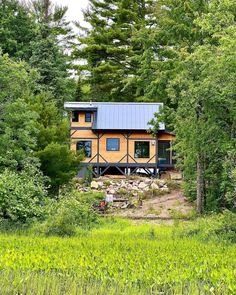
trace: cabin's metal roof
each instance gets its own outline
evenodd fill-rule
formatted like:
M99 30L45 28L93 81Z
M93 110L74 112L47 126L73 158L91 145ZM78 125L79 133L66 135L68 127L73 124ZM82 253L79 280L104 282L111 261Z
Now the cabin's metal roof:
M93 129L100 130L147 130L151 127L148 123L154 118L154 113L158 113L163 105L162 103L118 103L94 102L90 103L86 102L65 102L65 108L71 110L97 110L96 118L93 125ZM165 125L161 122L159 129L164 131Z

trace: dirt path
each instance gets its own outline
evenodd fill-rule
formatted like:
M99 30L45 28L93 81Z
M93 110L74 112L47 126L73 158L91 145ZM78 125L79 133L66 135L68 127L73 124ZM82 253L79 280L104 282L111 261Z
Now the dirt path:
M141 208L120 210L120 211L114 214L114 215L126 218L137 220L167 220L165 221L172 220L178 218L188 218L192 211L193 211L193 207L183 195L182 190L176 190L171 192L171 193L145 200L143 200L143 204Z

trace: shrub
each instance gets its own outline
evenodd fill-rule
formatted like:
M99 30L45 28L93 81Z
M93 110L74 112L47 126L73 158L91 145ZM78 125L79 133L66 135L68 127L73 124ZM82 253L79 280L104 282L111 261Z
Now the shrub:
M221 241L236 243L236 214L227 210L220 214L213 214L210 216L198 219L193 225L188 227L184 232L184 236L188 236L190 237L196 235L201 239L205 241L211 240L223 242Z
M31 167L30 166L31 172L25 170L19 173L6 169L0 176L0 216L5 219L15 222L26 223L29 219L42 217L44 213L45 198L46 194L46 189L44 185L44 178L41 172L38 171L37 168Z
M93 170L92 166L88 166L85 171L85 176L84 174L83 182L84 186L90 187L88 186L90 186L93 179Z
M86 230L90 229L97 224L98 220L98 216L96 212L93 207L98 200L101 200L102 194L96 193L97 194L87 193L79 193L75 191L69 196L64 196L58 201L54 201L51 206L49 213L49 217L43 225L42 231L47 235L72 236L76 234L78 228Z
M56 195L57 197L59 194L59 188L63 185L67 184L74 177L75 177L78 172L79 163L82 159L81 153L75 153L69 149L67 145L63 145L56 143L50 143L45 149L37 152L36 154L39 158L41 163L41 168L44 174L50 178L50 188L49 192L52 196Z

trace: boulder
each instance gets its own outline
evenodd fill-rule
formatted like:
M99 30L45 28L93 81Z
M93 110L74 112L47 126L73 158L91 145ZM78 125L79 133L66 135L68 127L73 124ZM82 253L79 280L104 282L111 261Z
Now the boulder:
M166 187L163 187L159 189L162 191L168 193L169 191L170 190Z
M98 189L99 188L99 184L95 181L92 181L90 187L93 189Z
M126 186L126 183L123 179L120 184L121 188L122 187Z
M143 181L147 184L151 184L152 182L152 180L148 178L147 178Z
M140 182L138 186L139 189L143 189L147 187L147 184L144 182Z
M145 186L147 187L143 188L143 191L149 191L150 190L149 186Z
M169 174L171 175L170 176L171 180L182 180L182 174L181 173L173 172Z
M166 181L165 180L161 180L158 182L159 186L160 187L164 187L166 185Z
M152 183L150 187L152 188L150 189L157 190L159 189L159 187L156 183Z
M113 189L110 189L109 192L109 194L113 195L117 192Z
M103 182L97 182L99 188L103 187Z
M138 187L136 186L132 186L132 190L138 191L136 190L138 190Z

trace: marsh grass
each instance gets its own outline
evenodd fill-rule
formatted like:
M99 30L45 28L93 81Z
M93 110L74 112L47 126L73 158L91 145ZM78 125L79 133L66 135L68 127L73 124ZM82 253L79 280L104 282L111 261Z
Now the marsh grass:
M99 226L89 231L78 230L77 237L66 238L38 236L30 230L27 235L14 233L0 234L0 294L21 294L28 295L45 294L50 295L71 294L101 295L112 294L187 294L236 294L235 280L236 274L236 244L212 240L204 241L198 231L191 234L198 226L203 228L202 221L185 224L180 223L176 226L154 225L145 224L141 225L134 225L125 220L112 218L107 220L103 220ZM219 218L217 230L220 224L226 224Z

